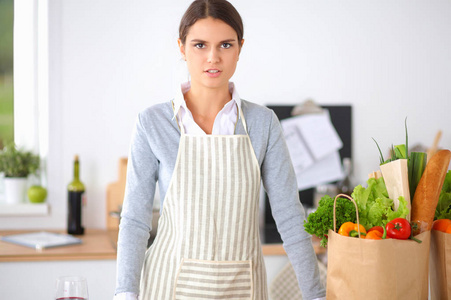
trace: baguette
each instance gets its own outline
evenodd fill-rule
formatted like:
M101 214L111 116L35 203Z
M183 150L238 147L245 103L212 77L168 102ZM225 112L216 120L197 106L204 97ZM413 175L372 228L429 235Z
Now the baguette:
M412 203L412 210L411 219L413 235L419 234L425 231L431 230L436 209L443 184L451 159L451 151L447 150L440 150L434 154L426 165L424 172L416 189Z

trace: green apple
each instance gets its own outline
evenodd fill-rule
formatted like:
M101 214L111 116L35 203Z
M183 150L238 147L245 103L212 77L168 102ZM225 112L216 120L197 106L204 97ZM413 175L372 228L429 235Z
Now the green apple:
M45 200L47 195L47 191L44 187L36 185L34 185L29 188L27 193L28 195L28 197L31 203L41 203Z

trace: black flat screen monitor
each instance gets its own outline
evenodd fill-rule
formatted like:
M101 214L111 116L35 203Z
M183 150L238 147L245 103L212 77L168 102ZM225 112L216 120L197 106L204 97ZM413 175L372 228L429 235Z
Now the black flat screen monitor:
M339 151L341 160L347 157L352 159L352 107L349 105L322 105L321 107L328 110L330 114L331 121L342 141L343 146ZM272 216L272 213L267 194L265 192L265 220L262 235L262 240L266 243L282 243L281 239L276 227L275 222ZM284 105L267 105L268 108L272 109L280 120L292 117L291 114L294 106ZM305 190L299 191L300 200L306 210L307 209L313 207L314 193L315 188L310 188Z

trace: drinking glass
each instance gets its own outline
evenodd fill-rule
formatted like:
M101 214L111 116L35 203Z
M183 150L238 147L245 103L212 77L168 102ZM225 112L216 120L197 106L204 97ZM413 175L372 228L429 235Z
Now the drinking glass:
M88 300L88 289L87 282L85 278L80 276L65 276L59 277L56 281L56 291L55 300Z

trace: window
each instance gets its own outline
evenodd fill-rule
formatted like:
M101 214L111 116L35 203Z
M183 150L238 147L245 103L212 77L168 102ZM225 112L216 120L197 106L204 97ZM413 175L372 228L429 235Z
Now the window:
M40 154L41 158L45 159L47 155L48 135L48 2L44 0L21 0L14 3L14 140L17 145L33 151Z
M0 150L7 143L13 141L14 135L14 109L13 86L13 36L14 4L14 0L0 0Z

